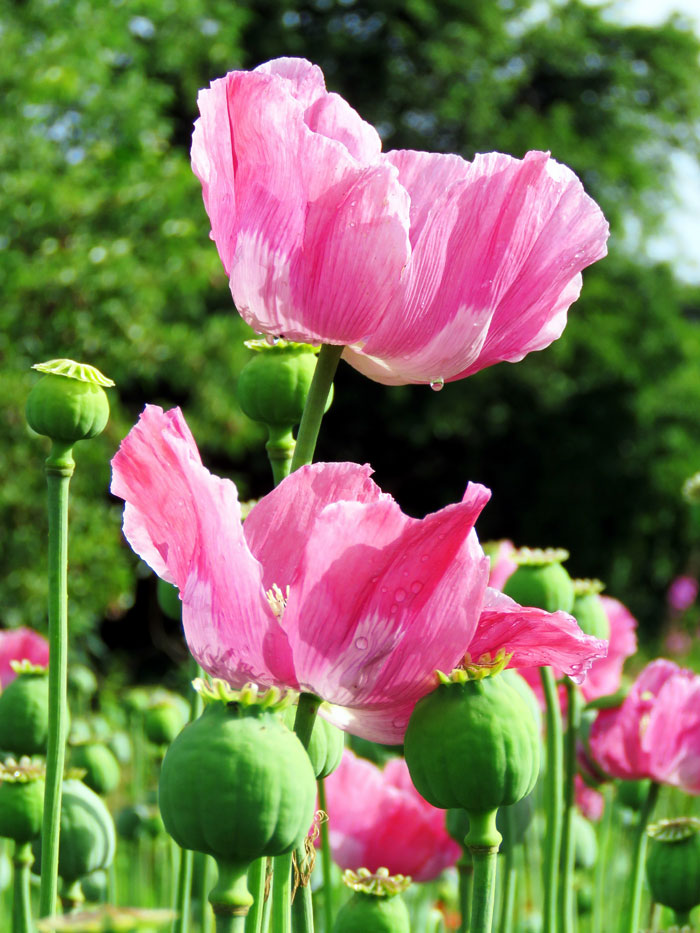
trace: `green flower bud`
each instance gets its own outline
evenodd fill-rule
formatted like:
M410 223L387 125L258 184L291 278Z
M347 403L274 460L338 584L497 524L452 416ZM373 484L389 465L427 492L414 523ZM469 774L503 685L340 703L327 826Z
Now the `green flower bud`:
M600 639L609 640L610 636L610 623L599 595L603 588L603 584L597 580L573 580L575 597L572 612L583 632Z
M70 778L63 781L60 828L59 863L58 872L65 885L69 886L79 879L99 869L107 869L113 860L115 849L115 831L112 817L101 799L81 781ZM36 872L41 872L41 847L39 838L33 845Z
M82 769L86 772L83 778L83 782L98 794L103 795L110 793L117 788L120 778L120 769L119 764L113 753L107 746L97 742L89 742L72 747L70 758L72 767Z
M344 883L353 889L353 894L338 912L333 927L333 933L395 933L410 933L410 916L400 893L410 884L410 878L402 876L389 876L388 869L381 868L373 875L366 869L361 869L357 872L346 871L343 876Z
M523 606L540 608L549 612L562 611L571 612L574 600L574 588L571 579L561 563L569 557L568 552L562 549L547 549L543 550L524 548L516 552L512 557L519 565L517 569L509 578L504 587L504 593Z
M662 820L648 827L649 840L646 865L647 877L653 900L671 908L678 914L684 915L700 903L700 819L690 817L668 820Z
M107 873L103 870L98 870L81 879L81 886L84 897L87 902L97 904L103 903L108 899L109 893L108 878Z
M409 721L404 742L405 757L413 782L420 794L433 805L446 809L456 807L467 811L470 817L516 803L532 791L539 772L540 742L536 724L527 702L505 678L497 674L474 680L445 682L418 702Z
M327 777L334 772L339 765L341 760L344 746L344 733L335 726L318 716L314 722L310 740L307 750L316 778L322 779ZM283 720L289 729L293 729L297 706L289 706L284 709L281 715Z
M0 765L0 836L14 840L18 846L32 841L41 832L43 809L45 773L45 767L24 757L18 762L10 758Z
M28 755L45 754L48 740L48 669L25 664L14 665L19 674L5 689L0 696L0 749L19 755Z
M237 395L241 408L246 415L253 420L282 428L291 428L300 422L316 366L317 347L280 340L272 346L265 341L247 341L246 346L255 351L255 355L243 368L239 377ZM331 392L326 408L330 406L332 398Z
M27 400L26 415L29 426L37 433L48 436L53 440L71 446L78 441L99 435L106 425L109 414L109 404L103 386L115 385L94 367L69 360L62 359L34 365L34 368L45 374L31 391Z

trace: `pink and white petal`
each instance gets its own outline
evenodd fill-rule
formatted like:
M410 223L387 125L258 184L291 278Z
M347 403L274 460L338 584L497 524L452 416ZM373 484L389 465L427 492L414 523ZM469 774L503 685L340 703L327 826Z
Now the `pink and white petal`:
M318 463L300 468L284 480L253 507L245 521L244 534L251 552L263 566L263 585L266 590L276 584L283 589L293 581L302 552L303 543L309 536L315 520L325 507L335 502L354 502L367 503L383 501L394 503L371 479L371 466L340 462L336 463Z
M191 151L192 168L202 185L203 199L211 226L211 238L215 241L225 272L229 273L235 246L237 231L237 219L234 162L227 100L229 76L211 82L210 88L201 90L198 95L198 105L201 116L195 121Z
M594 661L582 686L582 692L587 702L599 697L612 694L619 688L625 660L636 652L637 644L635 632L637 621L622 603L612 597L601 597L610 625L610 635L607 656Z
M595 762L610 776L629 780L640 780L649 777L648 764L642 755L630 743L628 737L628 726L621 715L621 708L600 710L592 726L589 737L589 746Z
M488 588L475 635L467 648L473 663L477 663L483 655L492 659L501 651L512 655L509 667L552 666L569 675L575 682L582 682L586 672L595 658L604 657L607 651L607 642L584 634L573 617L563 612L549 613L533 607L522 607L501 592Z
M301 323L303 311L303 332L310 341L344 344L361 342L377 327L400 284L402 275L409 258L409 203L407 194L397 181L395 169L387 163L346 174L336 185L328 187L309 203L304 234L303 249L295 254L290 273L291 296ZM285 330L285 335L294 337L297 333L293 324Z
M316 65L303 58L288 57L279 57L258 66L254 69L254 73L272 75L284 80L287 92L291 94L305 108L312 105L314 101L326 95L325 80L321 69Z
M381 140L375 128L361 118L357 112L339 95L333 93L317 98L305 113L305 122L313 132L319 133L343 144L351 155L362 164L371 164L379 159L381 151Z
M399 745L403 742L408 722L415 706L416 700L409 700L390 706L385 704L379 708L373 708L369 706L357 707L340 706L332 704L322 704L319 714L342 730L373 742L390 745ZM436 678L431 687L437 686Z
M643 724L641 744L650 759L650 769L657 780L679 784L679 770L689 755L696 757L700 756L700 678L680 669L677 674L669 678L660 689L647 719Z
M286 611L294 615L284 620L294 650L295 666L301 684L333 703L344 705L392 706L404 701L414 701L433 687L435 668L453 665L460 659L473 633L486 584L488 564L472 528L491 493L484 487L470 483L463 502L446 507L420 521L397 516L385 504L329 506L313 526L312 546L307 545Z
M179 409L164 412L156 406L147 406L135 427L130 430L113 459L112 493L126 500L124 532L133 548L158 574L181 589L185 634L196 657L209 672L221 671L222 658L232 658L244 668L252 667L264 674L260 659L269 654L285 673L290 670L278 624L266 600L262 584L262 567L249 551L243 534L236 488L231 481L214 476L202 465L196 445ZM232 674L233 661L227 664Z

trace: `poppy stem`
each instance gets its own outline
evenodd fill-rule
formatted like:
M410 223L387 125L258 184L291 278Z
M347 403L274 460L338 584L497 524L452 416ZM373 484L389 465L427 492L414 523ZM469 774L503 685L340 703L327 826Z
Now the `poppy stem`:
M324 930L332 931L333 921L333 898L331 868L331 855L327 820L323 819L320 825L321 849L321 855L323 883ZM319 802L320 809L327 813L327 808L324 779L320 778L317 782Z
M254 899L253 903L247 916L245 925L247 933L261 933L264 902L266 863L267 859L263 856L252 863L248 871L248 887Z
M639 918L641 909L645 856L647 844L647 835L646 828L656 803L659 793L660 785L653 781L650 785L647 797L639 815L639 821L636 829L632 862L632 870L630 876L629 899L628 897L629 908L626 919L625 933L636 933L639 929Z
M459 891L460 913L461 918L459 929L460 933L468 933L470 925L471 908L473 885L473 866L470 851L464 846L462 856L457 864L459 883Z
M67 662L68 640L67 585L68 548L68 496L70 479L74 470L71 445L54 441L45 464L48 490L48 608L49 642L49 721L46 766L45 800L43 813L40 902L40 916L49 916L55 913L58 885L58 868L61 796L67 732Z
M559 905L559 920L561 933L573 933L574 915L574 886L573 882L575 851L574 827L575 803L576 747L581 715L581 696L575 684L568 677L566 681L567 701L567 728L565 740L565 768L564 809L562 835L562 870L560 874Z
M312 463L321 423L336 370L344 347L325 343L321 348L296 439L296 446L291 464L291 473L303 465Z
M512 933L517 886L516 848L514 840L515 833L513 812L511 806L504 806L503 811L508 839L508 844L502 856L503 862L503 876L500 924L498 933Z
M592 924L592 933L603 933L603 918L605 913L604 902L604 896L606 872L608 868L609 854L612 832L613 808L612 787L609 783L603 789L604 802L603 821L600 829L599 844L599 855L595 867L593 915Z
M32 929L31 898L30 893L30 870L34 859L32 854L31 843L15 843L13 859L14 882L13 893L12 928L12 933L31 933Z
M540 675L544 694L546 710L546 780L545 791L547 811L544 862L544 888L543 933L557 933L557 882L561 845L563 781L563 745L562 724L557 687L552 669L548 667L540 667Z
M468 811L470 826L465 842L471 853L474 870L470 933L491 933L494 909L498 851L502 837L496 826L497 809L484 812Z

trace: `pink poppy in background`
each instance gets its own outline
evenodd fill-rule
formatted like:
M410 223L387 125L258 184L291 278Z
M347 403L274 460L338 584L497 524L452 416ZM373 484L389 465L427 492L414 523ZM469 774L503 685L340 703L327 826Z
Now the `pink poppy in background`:
M586 784L581 775L575 774L575 802L578 809L585 818L593 822L597 822L602 816L604 809L605 803L603 795L598 791Z
M683 612L692 606L698 596L699 586L698 580L691 576L687 575L682 575L675 578L670 585L667 594L667 602L672 609L677 612Z
M683 669L665 659L657 659L643 669L620 708L600 711L591 729L589 740L590 751L602 768L611 776L632 780L647 779L676 786L689 793L700 794L700 677L689 670Z
M586 702L615 693L621 685L623 667L626 659L634 654L637 649L636 631L637 621L622 603L611 597L601 596L610 627L610 633L607 656L597 658L593 661L581 686L581 691ZM541 706L544 708L544 700L539 672L537 667L519 670L537 696ZM561 687L559 693L563 714L566 710L566 691ZM566 673L555 668L555 676L559 679Z
M202 464L195 442L180 412L148 405L113 459L112 493L125 499L124 532L132 547L162 578L178 586L183 604L183 624L190 651L205 670L237 687L249 680L312 692L337 707L329 715L340 727L374 741L399 744L415 702L436 686L435 670L458 667L466 653L488 664L499 651L512 654L510 665L553 664L581 679L593 658L604 655L608 644L585 635L571 616L523 607L487 586L488 563L473 528L491 493L484 486L469 484L462 500L420 520L411 518L370 479L371 468L350 463L318 463L296 471L256 504L242 525L235 484L211 474Z
M48 665L49 647L47 640L34 630L24 627L8 630L0 630L0 687L4 687L17 677L11 665L11 661L21 661L26 660L38 666L46 667Z
M250 71L231 72L198 93L199 111L192 142L192 166L201 183L211 228L239 313L257 331L305 342L347 345L343 357L365 375L384 384L434 383L462 378L500 361L519 361L529 352L546 347L563 332L568 308L580 294L582 269L606 254L607 222L572 171L543 152L528 152L522 160L500 153L479 154L470 163L458 156L404 150L382 153L379 135L339 95L327 92L322 71L304 59L279 58Z
M490 547L484 545L490 557L490 565L489 586L498 590L502 590L507 580L517 569L518 565L511 557L517 550L511 540L500 540Z
M461 854L461 847L449 837L445 827L445 811L433 807L414 789L405 761L401 758L391 759L383 769L345 749L340 766L325 782L329 837L333 860L343 869L355 870L364 867L373 872L382 867L388 868L390 873L408 875L416 882L433 880L446 868L456 863Z

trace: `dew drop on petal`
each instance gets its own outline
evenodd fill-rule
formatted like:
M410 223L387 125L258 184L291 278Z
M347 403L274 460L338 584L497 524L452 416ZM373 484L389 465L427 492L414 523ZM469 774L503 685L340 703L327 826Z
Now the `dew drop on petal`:
M385 593L387 592L387 588L388 587L384 586L382 587L381 588L381 593Z
M407 720L403 717L397 717L393 719L392 724L395 728L403 730L407 724Z
M441 391L444 386L444 378L440 377L436 379L430 381L430 387L435 392Z
M399 606L395 603L391 605L390 612L391 615L395 614L398 610Z
M420 559L422 563L428 562L429 556L428 554L423 554Z
M269 334L265 336L265 341L267 345L271 346L275 346L279 342L279 338L275 336Z
M368 640L364 637L360 636L355 641L355 647L359 650L363 650L367 649L368 645Z
M403 588L399 588L395 591L394 596L396 602L403 602L406 597L406 592Z
M423 583L420 581L414 581L411 585L410 589L412 593L417 594L421 591L423 587Z

